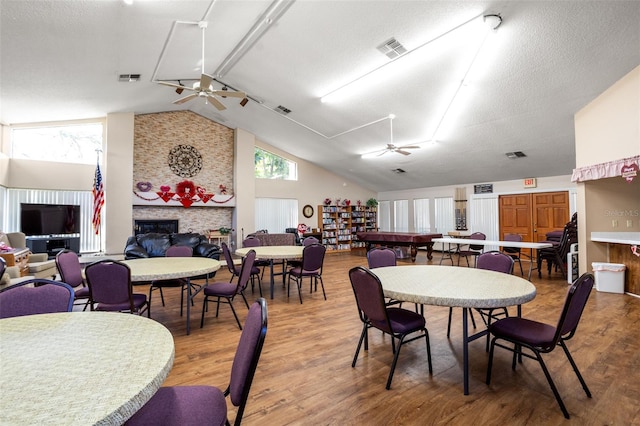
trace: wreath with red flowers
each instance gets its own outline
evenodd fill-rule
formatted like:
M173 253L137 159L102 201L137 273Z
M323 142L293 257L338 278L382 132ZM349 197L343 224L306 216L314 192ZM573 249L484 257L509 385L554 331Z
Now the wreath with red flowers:
M186 194L195 195L196 188L194 183L192 181L184 180L186 181L179 182L176 186L176 193L181 194Z

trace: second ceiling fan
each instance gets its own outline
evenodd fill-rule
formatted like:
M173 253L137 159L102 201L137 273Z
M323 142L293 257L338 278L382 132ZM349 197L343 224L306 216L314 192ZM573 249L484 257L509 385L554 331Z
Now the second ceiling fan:
M212 76L204 73L205 45L205 31L207 27L207 22L201 21L197 23L202 32L202 70L200 80L195 82L191 87L166 81L158 81L158 83L164 85L176 88L176 91L180 94L185 90L194 92L173 102L175 104L182 104L197 97L205 98L205 101L221 111L227 109L224 105L217 97L227 98L225 97L246 98L246 93L239 91L225 90L226 86L221 90L213 90L212 83L216 80Z

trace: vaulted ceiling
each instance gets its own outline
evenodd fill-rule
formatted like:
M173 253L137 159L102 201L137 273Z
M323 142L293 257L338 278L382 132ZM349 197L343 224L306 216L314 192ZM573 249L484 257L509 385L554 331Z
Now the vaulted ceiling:
M381 191L571 174L575 164L573 115L624 75L640 64L640 1L323 1L135 0L131 6L120 0L89 1L75 0L24 1L2 0L0 7L0 122L9 124L91 118L119 112L143 113L188 109L230 127L246 129L265 142L376 191ZM250 101L242 108L238 98L219 98L227 109L221 111L198 97L179 105L172 103L190 93L177 94L173 88L156 83L161 80L190 86L200 78L202 67L202 25L197 22L207 22L204 43L204 72L215 77L212 89L219 90L225 85L246 92ZM369 81L342 92L342 98L333 102L320 102L323 95L367 74ZM408 52L394 60L382 53L378 47L394 37ZM392 152L364 159L360 155L382 150L389 144L419 146L408 155ZM500 15L502 22L497 29L475 34L485 15ZM138 82L119 82L122 74L140 74ZM510 160L505 153L521 151L527 156ZM498 25L494 16L487 23Z

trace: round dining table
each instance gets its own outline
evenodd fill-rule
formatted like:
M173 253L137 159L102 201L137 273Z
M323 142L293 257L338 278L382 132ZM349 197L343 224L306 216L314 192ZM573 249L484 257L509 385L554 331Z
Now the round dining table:
M188 281L187 290L188 297L186 303L186 322L187 335L190 335L190 320L191 304L193 299L204 287L198 287L194 292L191 277L205 276L206 284L208 284L208 274L217 271L220 267L220 262L214 259L202 257L155 257L151 258L132 259L123 261L131 269L131 278L132 282L148 282L156 280L185 279Z
M129 418L153 396L170 372L174 359L174 341L170 332L160 323L137 315L108 312L70 312L32 315L0 319L0 424L7 425L51 424L78 425L108 425L121 424Z
M282 246L266 246L248 247L236 249L235 254L244 257L251 250L255 250L257 258L270 261L270 298L274 299L274 276L279 274L274 272L274 261L279 260L300 259L302 257L304 246L288 245ZM284 279L286 273L284 263L282 273Z
M464 394L468 396L469 388L468 343L487 334L487 329L469 336L468 331L468 310L474 308L496 308L517 306L518 317L521 315L521 305L534 299L536 295L536 288L532 283L518 276L475 268L433 265L412 265L408 266L396 266L376 268L371 270L381 281L385 297L396 300L428 305L462 308L463 340L463 366Z

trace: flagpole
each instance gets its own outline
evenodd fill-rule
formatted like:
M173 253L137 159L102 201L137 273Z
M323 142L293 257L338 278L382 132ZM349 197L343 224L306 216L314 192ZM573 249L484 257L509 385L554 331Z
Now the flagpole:
M99 250L98 255L102 255L104 254L103 245L103 234L100 229L101 226L102 228L102 220L100 220L100 226L98 229L99 235ZM95 151L96 151L96 155L97 167L99 166L100 158L100 153L104 152L100 148L96 148Z

